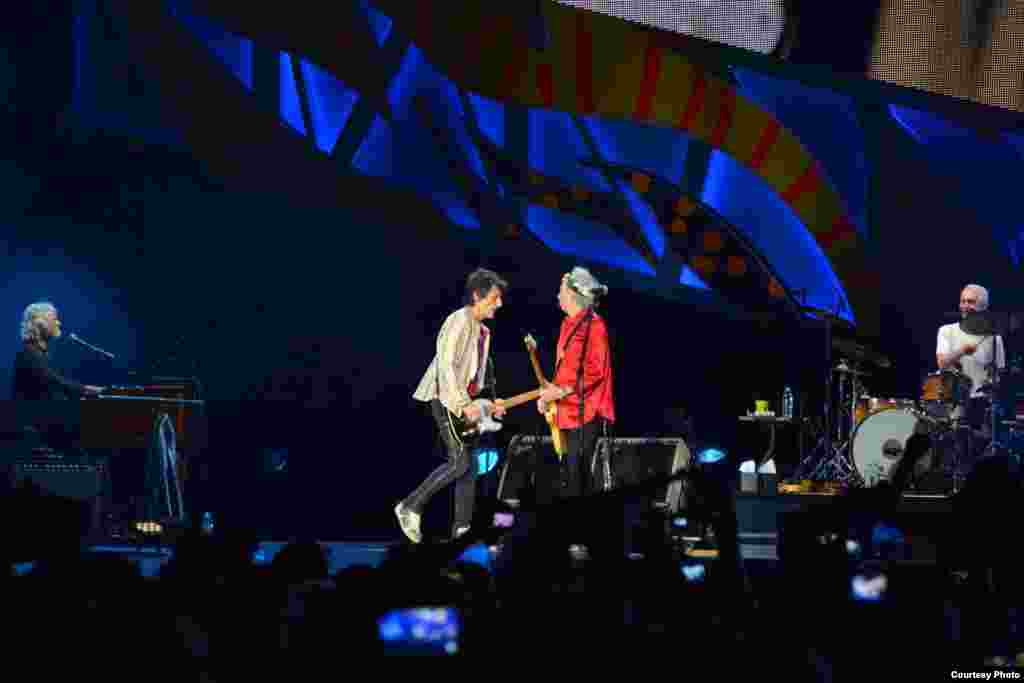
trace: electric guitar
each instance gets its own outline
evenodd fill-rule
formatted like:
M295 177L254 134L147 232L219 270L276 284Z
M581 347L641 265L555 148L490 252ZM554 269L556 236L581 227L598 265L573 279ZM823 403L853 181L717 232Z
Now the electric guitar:
M478 439L486 433L499 431L503 426L500 421L495 420L493 416L494 402L487 399L478 399L471 403L477 405L480 411L479 419L471 421L463 415L458 415L446 410L448 419L450 431L453 437L459 444L464 446L470 444ZM536 400L540 395L540 389L536 389L505 399L499 399L506 409L512 408Z
M556 402L550 402L544 416L550 430L553 448L560 459L566 452L565 436L557 424L557 407ZM538 381L542 387L550 382L543 375L537 356L537 344L532 335L528 334L524 338L524 342L528 350L533 368Z

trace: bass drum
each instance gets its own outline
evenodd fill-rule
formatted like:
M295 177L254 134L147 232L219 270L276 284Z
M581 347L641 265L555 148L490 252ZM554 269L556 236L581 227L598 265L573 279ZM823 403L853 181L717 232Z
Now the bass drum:
M909 440L914 434L928 436L933 430L933 421L913 410L905 407L884 409L869 415L858 425L852 440L852 454L854 467L864 480L865 487L876 487L880 482L889 480L895 468L903 458ZM915 471L930 466L930 458L921 458L915 465Z

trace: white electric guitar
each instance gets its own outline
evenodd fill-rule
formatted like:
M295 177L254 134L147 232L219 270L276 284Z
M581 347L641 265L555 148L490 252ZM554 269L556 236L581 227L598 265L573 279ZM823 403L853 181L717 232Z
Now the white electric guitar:
M495 403L487 399L477 399L471 404L479 407L481 417L472 421L461 415L456 415L447 410L450 431L454 439L461 445L465 445L480 438L484 434L500 431L503 427L502 423L493 417ZM500 399L496 402L508 409L536 400L540 395L540 388L514 396L508 399Z

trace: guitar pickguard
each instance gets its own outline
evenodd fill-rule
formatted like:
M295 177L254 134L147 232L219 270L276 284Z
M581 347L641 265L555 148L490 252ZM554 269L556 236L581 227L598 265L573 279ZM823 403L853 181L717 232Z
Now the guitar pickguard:
M477 440L484 434L500 431L504 425L493 417L493 403L485 399L478 399L472 403L479 407L481 417L475 422L471 422L465 418L447 411L450 430L453 437L459 444L464 446Z

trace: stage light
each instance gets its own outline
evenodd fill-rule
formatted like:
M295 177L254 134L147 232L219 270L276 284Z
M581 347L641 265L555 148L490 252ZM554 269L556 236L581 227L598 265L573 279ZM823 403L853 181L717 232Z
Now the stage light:
M489 571L493 569L493 560L492 553L489 546L483 543L478 543L468 546L459 556L457 560L478 565Z
M872 544L875 546L880 546L888 544L898 545L904 543L905 540L904 535L900 529L884 522L879 522L874 525L872 529Z
M705 465L715 464L722 461L726 458L726 453L724 450L716 448L705 448L698 453L697 460L698 463Z
M150 520L144 520L138 521L134 524L136 530L146 536L159 536L163 531L163 525L158 522Z
M481 476L485 475L495 468L498 460L498 451L493 448L482 448L476 450L477 468L477 473Z
M687 583L703 583L706 576L706 567L702 563L690 560L687 560L680 563L680 571Z

